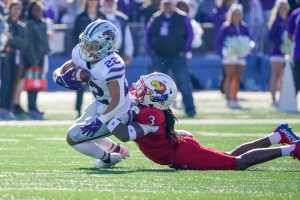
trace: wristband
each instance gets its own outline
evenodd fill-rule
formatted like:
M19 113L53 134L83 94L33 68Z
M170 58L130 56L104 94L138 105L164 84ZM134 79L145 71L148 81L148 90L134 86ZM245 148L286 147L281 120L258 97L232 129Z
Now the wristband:
M101 115L97 118L104 124L106 123L110 120L104 115Z
M109 122L107 125L108 130L111 132L113 132L114 129L121 123L120 120L119 120L115 118L114 118L110 121ZM98 120L100 118L99 116Z

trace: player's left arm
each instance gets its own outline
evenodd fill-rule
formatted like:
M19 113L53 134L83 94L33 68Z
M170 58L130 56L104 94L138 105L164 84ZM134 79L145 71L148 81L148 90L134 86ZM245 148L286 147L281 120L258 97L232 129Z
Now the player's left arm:
M66 61L63 65L56 69L54 71L52 76L55 77L56 77L63 74L71 68L76 67L76 65L71 61L73 60L70 60Z
M296 25L296 19L297 15L292 12L290 16L288 18L288 22L287 27L286 29L288 33L288 38L291 39L289 40L293 42L293 36L295 31Z
M159 128L159 126L153 126L149 125L141 124L137 122L136 121L132 122L128 125L123 124L119 119L115 118L112 119L112 120L107 123L107 127L111 133L117 137L117 138L123 142L132 141L136 139L140 138L146 135L151 132L156 132Z
M111 98L111 100L108 106L100 116L99 119L103 124L107 122L113 118L124 105L125 99L124 92L121 88L118 81L117 80L113 80L108 82L107 83L108 88Z
M124 106L125 100L124 90L120 85L117 79L115 80L111 80L107 82L108 89L111 97L111 100L109 104L106 109L102 112L100 116L93 121L86 124L81 127L82 134L88 134L92 133L91 135L95 134L101 127L104 124L111 120L114 116L118 114L119 110Z
M70 61L65 62L62 66L58 68L54 71L52 76L55 83L63 87L67 88L71 90L77 90L81 88L82 86L81 81L72 79L71 77L72 75L75 71L75 65L72 60L68 60Z

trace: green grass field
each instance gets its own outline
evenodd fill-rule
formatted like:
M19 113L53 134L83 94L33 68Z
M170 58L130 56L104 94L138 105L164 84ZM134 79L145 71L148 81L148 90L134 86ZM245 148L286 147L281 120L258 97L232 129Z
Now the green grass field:
M0 199L137 199L252 199L300 199L300 162L289 157L281 158L260 165L254 166L245 171L178 171L155 164L144 157L133 142L120 143L130 148L132 156L110 169L99 169L93 168L93 160L76 152L66 144L64 140L69 121L74 119L73 102L71 93L66 97L63 104L58 104L56 96L65 95L60 93L45 93L42 97L41 107L45 110L47 118L46 122L0 122ZM295 132L300 132L299 114L279 113L269 107L268 94L259 95L255 98L256 93L246 94L242 97L246 99L244 103L245 109L240 111L232 111L224 108L224 102L221 97L211 93L201 93L196 97L198 114L194 123L179 123L176 128L188 130L194 134L195 138L204 145L224 151L229 151L240 144L261 137L270 133L273 127L278 126L277 121L289 122ZM65 125L53 125L52 120L68 120ZM180 118L184 118L183 110L174 110ZM223 120L234 119L237 123L219 123ZM213 120L217 123L204 124L203 120ZM258 124L248 123L252 120L258 120ZM209 102L210 98L215 100ZM265 118L269 120L264 123ZM115 137L110 137L116 141Z

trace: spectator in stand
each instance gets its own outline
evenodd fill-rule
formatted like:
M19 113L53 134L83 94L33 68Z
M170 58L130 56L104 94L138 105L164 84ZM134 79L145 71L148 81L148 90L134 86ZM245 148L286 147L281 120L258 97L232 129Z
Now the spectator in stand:
M133 13L135 4L134 0L116 0L117 4L116 7L117 5L117 10L124 14L128 17L128 21L130 21L130 23L133 19Z
M151 17L154 13L160 10L161 0L145 0L141 8L141 12L143 20L142 20L144 23L146 25Z
M6 103L7 87L6 87L8 80L8 75L6 74L7 68L6 62L7 48L6 48L9 36L9 34L8 29L9 31L8 25L6 21L5 17L0 14L0 83L1 81L0 88L0 120L3 119L7 120L6 114L7 116L8 114L9 119L13 119L14 116L5 109L4 106Z
M267 17L271 17L270 16L271 13L270 13L273 8L275 4L276 0L260 0L261 4L263 9L266 14Z
M198 0L199 6L195 5L195 9L197 6L197 10L192 12L190 16L195 18L195 20L201 23L204 22L213 22L213 18L215 17L213 11L215 9L216 5L216 1L208 0L200 0L199 2ZM194 3L191 4L195 4L196 1L197 3L197 0L194 0ZM193 13L194 12L196 13Z
M0 14L4 16L8 15L10 2L12 0L1 0L0 3Z
M15 119L15 115L13 113L13 97L16 92L16 88L19 82L20 78L20 74L19 72L23 70L22 62L21 57L26 46L26 33L25 26L19 19L21 12L22 6L20 1L12 1L9 7L9 12L6 20L9 26L9 33L10 37L6 49L6 56L5 61L3 67L5 68L2 81L3 87L3 91L1 99L1 105L2 109L0 118L7 120ZM24 110L18 105L14 105L18 108L18 112L15 114L25 114Z
M288 0L290 7L291 8L289 14L294 10L300 6L300 0Z
M6 15L6 11L4 3L1 1L0 2L0 15L2 16Z
M270 89L272 100L272 106L276 107L277 105L276 97L276 93L281 82L285 61L283 53L280 48L281 44L282 44L285 30L286 30L288 13L289 11L289 5L287 1L288 0L277 0L276 4L273 9L271 17L269 23L269 29L270 27L269 36L270 42L272 43L271 58L270 56L271 68Z
M21 22L22 21L26 21L26 19L28 15L28 9L30 0L23 0L21 1L22 3L22 9L20 17Z
M27 24L28 36L28 44L25 50L24 55L25 70L32 66L37 66L43 69L44 63L44 57L48 54L50 50L48 42L47 25L43 17L43 5L41 1L37 0L29 3L28 18ZM37 106L38 91L27 91L28 95L28 111L29 109L28 117L34 120L44 120L44 113L39 110Z
M270 19L271 13L271 11L275 4L276 0L260 0L261 5L263 10L264 18L264 32L261 34L263 38L263 52L264 54L268 54L270 51L270 41L268 39L269 30L268 27L268 23Z
M199 48L201 46L202 42L203 29L202 29L201 25L197 21L192 18L191 21L191 23L193 30L194 35L192 43L192 48L195 49ZM182 11L184 11L188 16L190 12L190 7L189 2L188 0L177 0L176 5L176 7ZM190 53L192 53L191 51Z
M237 1L235 0L218 0L216 6L213 11L214 14L212 18L212 21L214 25L214 48L217 53L221 56L222 54L221 49L218 50L218 37L220 30L221 27L226 20L226 15L231 5ZM220 77L219 87L221 92L224 93L224 89L225 73L224 68Z
M119 33L118 38L116 45L116 49L119 51L119 55L124 59L125 65L129 65L131 63L133 55L134 49L133 39L132 36L130 28L128 24L128 17L123 13L117 10L117 0L102 0L100 1L101 5L100 11L101 15L100 14L101 18L109 21L115 25Z
M172 77L173 75L182 94L186 114L190 117L194 117L196 113L192 93L192 88L187 63L186 53L190 51L193 38L193 32L190 18L186 14L175 7L175 0L162 0L161 10L153 15L146 27L146 42L147 48L152 57L152 65L149 69L150 72L158 71L167 74L170 69L172 72Z
M73 30L73 25L74 27L75 20L79 13L81 13L84 8L82 7L84 6L86 1L82 2L82 0L72 0L72 2L68 3L65 9L65 11L62 15L60 19L60 23L65 24L67 25L69 29ZM72 46L68 48L73 49L73 46ZM70 41L71 43L72 41L72 37ZM72 34L71 32L68 34ZM98 5L97 7L99 7Z
M131 19L129 19L131 23L132 22L141 22L141 16L142 18L141 9L144 2L144 0L132 0L134 1L133 6L133 8L131 14Z
M101 18L100 15L101 15L99 9L99 0L86 0L85 4L84 5L84 11L82 12L76 17L73 30L73 41L74 47L78 43L79 39L79 35L84 31L87 26L87 25L96 20ZM77 111L78 117L81 116L81 111L83 99L83 95L86 87L82 87L82 88L76 91L76 97L75 110Z
M223 24L226 20L226 15L231 5L237 1L235 0L219 0L217 1L217 5L216 7L213 11L214 14L212 19L214 26L214 33L215 37L214 44L215 50L217 50L218 44L218 35L220 31L220 29ZM221 56L221 52L217 52L220 54Z
M289 36L289 37L294 43L294 49L293 53L294 67L293 71L294 79L295 83L296 93L297 94L300 88L300 7L299 7L292 12L288 19L288 25L287 29Z
M227 101L227 107L234 109L240 109L241 107L238 101L237 95L238 89L239 91L240 80L243 73L246 62L245 58L235 55L235 58L228 57L223 55L223 62L225 72L224 89ZM238 36L249 36L248 28L242 20L242 16L243 12L241 4L234 4L228 9L227 15L226 22L222 25L218 39L219 49L220 53L224 49L225 45L226 39Z

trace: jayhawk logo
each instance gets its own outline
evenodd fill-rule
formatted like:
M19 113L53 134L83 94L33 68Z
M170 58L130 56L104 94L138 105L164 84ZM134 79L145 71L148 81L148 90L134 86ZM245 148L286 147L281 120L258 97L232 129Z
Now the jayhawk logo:
M164 102L169 99L169 95L168 93L164 94L166 92L166 88L167 89L165 84L156 80L153 80L151 83L151 85L155 88L154 90L155 94L150 97L150 100L153 102L157 102L162 105L164 105Z
M166 91L166 87L165 84L156 80L153 80L151 83L151 84L155 89L153 90L157 93L162 94Z

